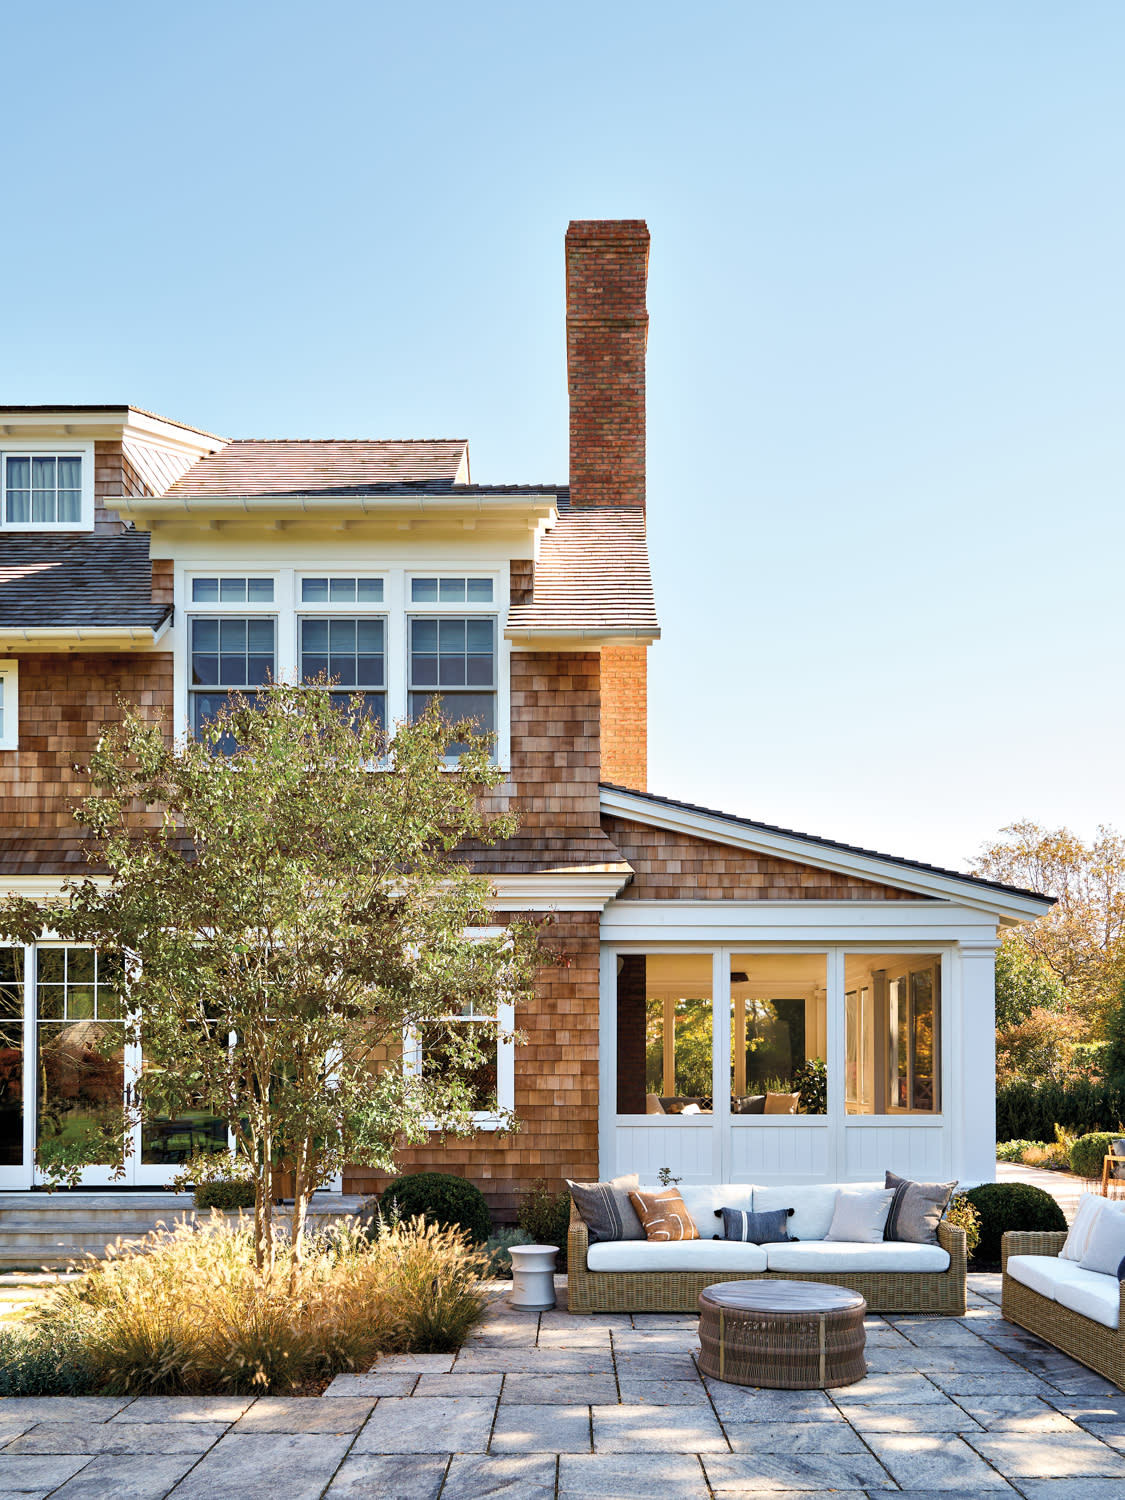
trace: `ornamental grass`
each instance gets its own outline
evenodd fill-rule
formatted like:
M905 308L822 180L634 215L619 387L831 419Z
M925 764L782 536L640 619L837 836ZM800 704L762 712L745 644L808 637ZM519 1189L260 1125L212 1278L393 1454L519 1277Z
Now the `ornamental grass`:
M35 1317L0 1340L0 1394L49 1394L82 1390L124 1395L264 1394L316 1389L338 1372L368 1370L380 1353L453 1351L483 1314L486 1298L481 1282L488 1257L470 1247L462 1233L417 1221L389 1225L373 1241L351 1220L307 1240L292 1296L288 1253L280 1253L271 1276L255 1269L252 1224L212 1214L210 1219L159 1230L136 1242L115 1244L105 1260L86 1262L81 1278L60 1288Z

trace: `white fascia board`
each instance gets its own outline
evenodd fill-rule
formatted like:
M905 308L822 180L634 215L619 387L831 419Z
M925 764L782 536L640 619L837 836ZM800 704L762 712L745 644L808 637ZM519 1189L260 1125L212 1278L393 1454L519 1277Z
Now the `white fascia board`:
M109 877L103 875L89 876L76 872L70 875L0 875L0 897L18 896L34 900L47 900L57 898L61 895L64 882L79 879L89 879L102 890L109 887Z
M660 627L611 627L593 626L581 628L532 628L509 627L504 630L505 638L527 650L555 651L568 649L588 650L600 643L619 644L624 641L637 645L649 646L660 638Z
M114 507L119 513L136 517L199 514L227 520L244 515L260 516L297 514L314 515L345 513L374 517L445 518L495 514L553 525L557 519L557 496L550 491L527 495L397 495L363 494L351 496L296 493L286 495L176 496L140 496L115 498Z
M611 902L601 918L601 937L606 942L634 944L652 942L740 942L797 944L812 947L841 943L894 945L895 952L912 946L926 952L938 943L996 944L996 917L975 908L930 901L726 901L626 900Z
M44 651L60 651L150 648L158 643L169 627L172 618L170 614L156 628L127 626L93 627L84 626L62 627L0 627L0 650L11 652L29 648Z
M691 836L891 886L918 894L1022 921L1033 920L1049 911L1052 903L1046 897L1026 896L982 886L968 878L961 879L917 869L874 855L836 849L799 837L745 826L717 816L670 806L622 791L602 789L601 806L603 813Z
M508 875L502 876L483 874L491 889L489 904L498 910L529 911L604 911L607 905L624 887L629 877L627 872L579 871Z

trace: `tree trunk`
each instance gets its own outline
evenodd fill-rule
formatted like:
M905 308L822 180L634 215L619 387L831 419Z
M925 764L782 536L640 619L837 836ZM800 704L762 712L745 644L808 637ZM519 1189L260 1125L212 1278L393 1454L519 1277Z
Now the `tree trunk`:
M254 1173L255 1187L255 1259L258 1270L268 1277L273 1274L274 1262L272 1152L272 1138L267 1134L255 1143L256 1148Z
M297 1151L294 1172L294 1202L292 1219L289 1293L291 1297L296 1296L304 1249L304 1238L309 1200L315 1180L309 1169L310 1153L308 1141L301 1141Z

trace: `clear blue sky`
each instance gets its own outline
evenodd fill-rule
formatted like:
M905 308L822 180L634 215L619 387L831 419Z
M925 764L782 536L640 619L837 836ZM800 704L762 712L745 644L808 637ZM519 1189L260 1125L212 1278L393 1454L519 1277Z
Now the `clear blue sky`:
M35 4L5 10L0 135L5 144L0 400L130 401L230 436L468 436L478 480L563 481L567 469L562 237L570 217L646 217L652 232L649 369L649 529L665 640L652 651L652 789L935 862L961 864L1000 824L1024 815L1090 832L1100 819L1124 825L1122 619L1125 351L1125 8L1116 0L763 3L415 4Z

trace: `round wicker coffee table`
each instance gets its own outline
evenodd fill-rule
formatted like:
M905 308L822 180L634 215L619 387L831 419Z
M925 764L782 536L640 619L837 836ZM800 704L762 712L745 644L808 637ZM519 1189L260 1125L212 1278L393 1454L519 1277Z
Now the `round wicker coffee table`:
M701 1356L698 1362L703 1373L727 1382L750 1386L789 1389L830 1388L854 1383L866 1375L864 1318L867 1308L863 1296L844 1287L821 1283L783 1280L726 1282L706 1287L699 1295Z

